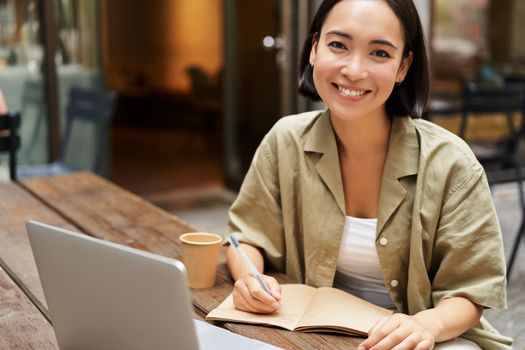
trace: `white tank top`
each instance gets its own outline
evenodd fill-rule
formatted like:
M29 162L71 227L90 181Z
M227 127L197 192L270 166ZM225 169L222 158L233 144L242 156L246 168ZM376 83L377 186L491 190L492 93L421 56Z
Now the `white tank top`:
M396 308L391 299L384 284L383 276L375 245L377 219L368 219L346 216L344 230L339 251L337 268L334 283L334 287L344 290L356 296L380 306L390 309Z

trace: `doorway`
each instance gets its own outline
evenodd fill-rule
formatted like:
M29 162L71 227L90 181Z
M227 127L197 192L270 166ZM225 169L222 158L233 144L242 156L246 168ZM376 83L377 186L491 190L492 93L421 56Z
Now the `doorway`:
M168 210L170 194L182 189L216 187L223 187L222 172L221 133L221 81L223 63L222 0L197 0L187 1L157 0L154 4L146 0L101 0L101 16L103 57L107 79L107 88L117 92L119 97L112 130L111 180Z
M302 42L306 34L312 7L316 8L320 1L297 0L277 0L250 2L239 0L224 0L225 55L224 116L224 174L226 183L229 188L238 189L250 164L258 144L277 120L283 116L306 110L309 106L305 100L297 95L297 64Z
M112 177L114 181L164 208L170 207L168 194L192 188L222 187L237 191L248 168L256 148L263 137L280 117L305 110L309 106L296 94L297 66L300 46L307 31L310 14L320 1L298 0L275 0L256 2L237 0L195 0L191 2L182 1L158 0L153 7L147 0L102 0L102 34L108 87L117 91L119 96L113 134Z

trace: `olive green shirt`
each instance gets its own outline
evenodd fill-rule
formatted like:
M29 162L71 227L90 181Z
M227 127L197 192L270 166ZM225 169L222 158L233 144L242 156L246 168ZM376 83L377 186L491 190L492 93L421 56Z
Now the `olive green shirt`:
M388 293L400 312L411 314L433 307L446 297L462 296L485 308L506 308L505 266L501 232L484 171L466 143L451 133L425 120L401 117L393 119L381 186L376 237L376 247ZM267 262L272 267L302 282L316 287L333 285L345 219L345 204L336 142L329 111L304 113L280 119L265 137L256 152L239 194L230 211L229 228L240 240L262 248ZM511 339L498 334L483 318L477 326L463 335L485 349L510 349Z

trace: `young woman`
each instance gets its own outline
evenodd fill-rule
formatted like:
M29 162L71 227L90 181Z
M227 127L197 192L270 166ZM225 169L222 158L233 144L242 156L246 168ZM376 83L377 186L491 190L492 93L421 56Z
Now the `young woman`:
M498 334L481 316L483 308L503 308L506 303L506 283L501 233L484 172L466 144L454 135L428 122L418 119L427 99L429 81L425 46L420 21L412 0L324 0L314 18L301 60L300 92L314 99L321 99L329 109L282 118L265 137L257 150L238 197L230 211L230 227L262 273L265 264L309 285L337 287L379 305L399 311L373 327L359 349L431 349L435 343L444 342L435 347L462 349L509 349L511 340ZM269 313L280 308L280 286L272 277L264 276L273 294L267 294L245 268L237 262L230 247L227 264L236 282L233 294L236 307L250 312Z

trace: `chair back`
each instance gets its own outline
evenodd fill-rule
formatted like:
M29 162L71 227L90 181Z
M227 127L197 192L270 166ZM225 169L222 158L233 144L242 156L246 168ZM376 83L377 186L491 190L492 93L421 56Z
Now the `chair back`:
M0 152L9 152L9 161L10 177L12 181L16 180L16 153L20 145L20 138L18 132L20 124L20 113L8 113L0 116Z
M61 149L60 160L65 163L65 158L71 143L73 125L80 120L94 125L97 128L95 144L95 159L92 171L101 174L103 166L104 152L107 148L109 134L115 103L115 94L111 92L91 89L74 86L70 89L68 103L66 107L66 122Z
M518 136L513 120L513 114L517 112L522 114L522 119L525 114L525 84L508 84L501 86L487 85L470 83L465 86L463 100L464 100L461 124L459 134L460 137L464 138L466 132L469 114L474 113L500 113L505 115L507 119L507 123L512 137Z

